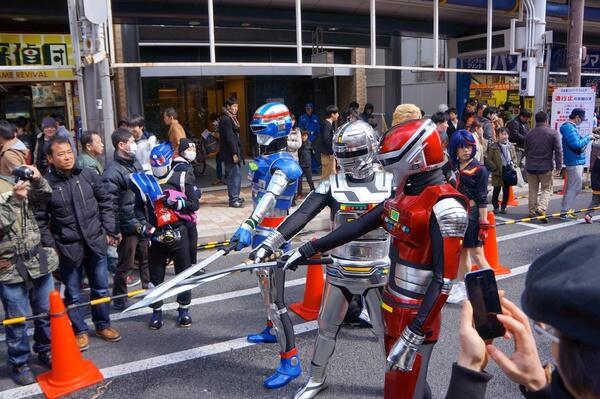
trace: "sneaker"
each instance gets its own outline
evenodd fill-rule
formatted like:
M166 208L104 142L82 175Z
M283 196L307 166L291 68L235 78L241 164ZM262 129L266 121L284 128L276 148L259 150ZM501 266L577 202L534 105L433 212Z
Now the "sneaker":
M450 294L446 302L452 304L457 304L467 299L466 291L465 287L464 282L459 282L452 287Z
M568 212L560 217L560 219L566 221L570 221L577 220L577 216L574 214L569 212L572 212L570 211L561 211L561 213Z
M82 291L89 292L90 290L90 286L86 277L86 279L83 280L80 285L80 290Z
M111 327L108 327L101 330L96 330L96 334L101 338L109 342L117 342L121 340L122 338L121 334L115 329Z
M158 309L159 310L153 310L153 313L149 323L149 328L153 330L158 330L162 327L163 323L162 314L162 310Z
M540 218L539 221L544 224L548 224L549 222L548 218L544 217L546 216L546 212L541 210L538 210L537 212L539 216L543 216L543 218Z
M89 348L89 338L88 333L84 332L85 333L81 333L76 336L76 340L79 348L81 352L88 350Z
M493 211L494 214L498 214L499 212L499 208L494 208Z
M500 213L501 214L507 214L506 208L501 208Z
M177 320L178 326L184 328L188 328L192 326L192 319L190 316L187 308L179 308L178 311L179 314Z
M131 288L137 285L141 282L141 279L138 277L131 274L130 273L127 277L126 281L127 287Z
M36 380L34 375L28 364L24 364L20 365L13 365L11 368L11 377L16 384L23 386L34 384Z
M236 202L231 203L230 202L229 207L236 208L242 208L243 206L243 205L240 201L236 201Z
M244 202L245 204L245 199L242 197L240 197L238 201L243 204Z
M49 369L53 368L52 367L52 359L51 352L49 351L44 351L46 352L42 352L38 353L38 360L40 364Z
M586 213L584 217L585 223L590 224L594 223L593 222L592 215L588 213L587 215Z

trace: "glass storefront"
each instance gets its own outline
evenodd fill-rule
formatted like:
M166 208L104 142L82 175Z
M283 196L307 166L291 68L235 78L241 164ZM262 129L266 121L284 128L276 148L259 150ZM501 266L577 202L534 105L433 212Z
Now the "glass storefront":
M250 135L248 125L255 109L267 101L283 101L298 118L303 113L306 102L314 102L317 115L322 115L327 105L334 103L333 78L313 79L308 76L279 76L275 78L266 76L214 76L210 77L190 77L178 78L162 77L142 79L143 100L147 129L152 132L165 135L167 129L162 123L161 111L168 107L173 107L178 111L180 123L184 126L188 135L198 137L209 126L211 113L221 114L224 101L230 97L238 98L241 140L247 155L252 155L255 144L254 136Z

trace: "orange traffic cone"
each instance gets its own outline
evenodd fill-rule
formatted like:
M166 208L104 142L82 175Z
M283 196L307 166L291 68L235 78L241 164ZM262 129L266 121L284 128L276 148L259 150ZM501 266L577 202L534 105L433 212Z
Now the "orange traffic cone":
M318 316L321 304L324 287L324 282L322 265L309 265L307 271L305 289L303 301L294 303L288 307L305 320L316 320ZM319 256L316 257L318 260Z
M512 206L519 206L519 204L517 200L515 199L513 190L513 186L509 186L508 202L507 205Z
M483 250L484 248L484 254L486 259L494 271L495 275L503 275L510 274L511 270L501 265L499 260L498 251L495 218L493 212L488 212L488 222L492 225L488 230L488 235L484 243Z
M37 379L46 397L51 399L60 397L83 388L103 381L103 375L90 360L83 359L76 341L64 304L57 290L50 293L50 310L52 367L51 371L39 375Z
M568 180L568 176L565 172L564 174L563 181L563 185L561 191L559 193L560 195L564 195L566 193L566 189Z

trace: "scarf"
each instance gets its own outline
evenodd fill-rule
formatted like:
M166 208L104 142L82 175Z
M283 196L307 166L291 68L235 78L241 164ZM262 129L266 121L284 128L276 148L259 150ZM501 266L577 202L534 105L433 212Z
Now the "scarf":
M223 107L223 113L230 118L231 118L235 126L239 129L240 127L240 125L236 115L232 114L226 107Z
M502 165L504 166L508 166L512 159L510 153L509 148L509 144L507 141L506 143L498 142L498 145L501 151L502 159Z

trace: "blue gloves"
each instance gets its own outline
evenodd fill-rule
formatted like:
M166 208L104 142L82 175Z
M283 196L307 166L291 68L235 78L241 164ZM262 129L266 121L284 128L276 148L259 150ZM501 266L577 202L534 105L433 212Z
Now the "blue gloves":
M251 245L253 236L253 232L247 224L243 223L236 231L230 240L232 242L238 242L234 250L239 251L242 249Z

